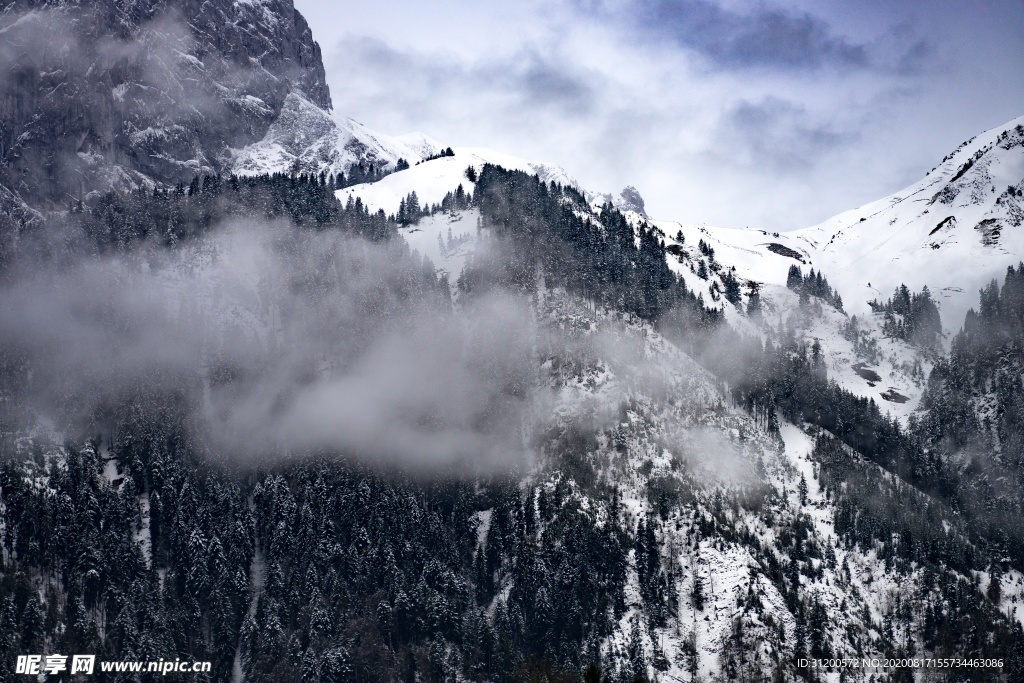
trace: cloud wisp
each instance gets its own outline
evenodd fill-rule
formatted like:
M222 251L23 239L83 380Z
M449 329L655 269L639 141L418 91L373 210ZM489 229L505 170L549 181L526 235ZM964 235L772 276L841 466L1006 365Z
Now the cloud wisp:
M870 59L867 47L840 36L824 21L807 13L793 13L770 7L759 7L748 13L734 11L708 0L642 0L629 12L635 28L643 34L669 40L684 48L697 52L720 67L733 68L764 67L790 69L811 69L827 66L862 68L869 65Z

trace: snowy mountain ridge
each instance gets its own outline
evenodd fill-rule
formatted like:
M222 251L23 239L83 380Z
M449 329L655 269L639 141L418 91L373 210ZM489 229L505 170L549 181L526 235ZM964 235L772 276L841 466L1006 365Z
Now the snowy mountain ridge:
M408 169L390 174L376 182L359 184L337 191L336 195L343 203L358 197L371 211L384 210L387 215L396 214L401 201L414 191L423 206L439 204L446 194L455 191L460 185L471 193L476 183L465 174L470 166L478 172L486 164L493 164L511 170L516 170L539 176L545 182L552 182L573 187L579 187L578 183L561 167L549 164L531 162L515 156L481 148L453 147L454 156L446 156L412 164Z
M336 193L342 201L358 197L373 211L383 210L390 215L397 212L400 201L414 191L423 205L439 203L446 193L455 191L460 184L471 191L473 182L464 175L470 165L478 171L487 163L540 176L541 180L577 188L595 208L605 204L646 217L644 200L635 187L626 187L616 196L586 189L562 167L556 164L528 160L511 154L479 147L448 147L456 153L454 157L442 155L446 148L442 143L422 133L416 132L393 136L375 131L356 121L320 107L298 92L290 92L281 111L262 139L231 151L230 171L242 175L268 173L347 174L352 166L359 164L370 165L389 174L379 181L354 185ZM404 160L410 168L398 169L398 160Z
M975 137L948 156L919 183L873 203L840 214L819 225L787 233L686 224L647 218L640 193L629 187L617 198L586 190L562 168L480 148L453 147L454 155L431 158L443 149L439 143L419 134L399 138L378 134L348 119L335 119L299 96L290 96L282 116L264 139L238 152L235 169L246 173L282 171L333 172L367 159L393 170L398 158L405 158L411 165L376 182L353 185L335 193L343 203L359 198L370 210L395 215L403 201L414 192L421 206L433 206L459 187L472 194L475 185L465 171L472 166L478 173L487 162L581 190L594 209L611 202L637 226L647 224L659 231L669 251L668 262L692 290L723 309L730 324L743 332L777 337L785 332L784 320L796 305L796 296L784 287L790 265L821 272L843 297L845 311L807 317L797 328L808 344L821 343L832 377L850 391L878 401L904 421L916 410L933 359L930 354L883 333L882 319L871 310L868 301L884 301L904 282L915 293L927 285L940 308L946 339L961 326L965 311L976 304L976 291L1017 263L1024 252L1021 199L1024 194L1024 116ZM476 228L465 216L430 217L401 230L410 244L448 274L452 285L473 246ZM722 298L725 272L731 272L742 285L743 302L737 307ZM766 315L755 324L744 311L753 289L757 287ZM860 330L851 333L848 323L855 314ZM457 244L450 249L446 233L453 229ZM698 277L699 263L705 263L707 275ZM697 247L702 241L711 254L710 258Z
M839 287L856 312L865 310L864 303L873 297L886 298L902 282L915 291L926 285L939 298L946 330L958 330L967 309L974 305L978 290L1005 273L1007 267L1020 262L1024 249L1024 115L978 135L947 157L920 182L888 197L841 214L821 224L790 234L808 246L818 264Z
M967 310L976 304L977 291L1021 260L1024 247L1024 116L978 135L950 154L920 182L882 199L839 214L820 224L785 233L703 226L685 226L663 221L654 221L670 238L681 228L687 237L698 235L712 245L725 264L736 267L738 276L761 283L784 284L789 264L823 272L843 297L848 312L862 317L871 313L868 301L887 299L898 285L905 284L914 292L927 285L940 306L943 328L948 334L960 328Z
M319 107L298 92L291 92L286 98L280 114L268 130L264 138L232 152L231 169L241 175L264 173L347 173L352 166L361 163L372 164L379 169L394 169L400 158L413 165L442 151L442 144L419 132L395 137L373 132L353 119L335 115Z
M730 325L739 330L778 340L795 320L795 332L809 347L820 344L832 379L849 391L874 400L905 422L916 410L937 350L947 347L953 335L963 325L965 313L978 305L978 291L1019 263L1024 255L1024 210L1024 116L974 137L948 156L920 182L890 196L840 214L816 226L786 233L696 225L659 220L648 221L664 237L671 265L692 289L723 308ZM904 283L914 294L927 287L940 312L943 333L939 349L922 349L885 331L884 318L869 302L883 303ZM842 297L843 313L821 305L815 315L790 315L798 309L796 295L785 287L790 267L821 273ZM721 298L727 273L739 280L743 296L737 306ZM756 322L745 311L755 291L764 313ZM644 218L638 214L630 214L638 226Z

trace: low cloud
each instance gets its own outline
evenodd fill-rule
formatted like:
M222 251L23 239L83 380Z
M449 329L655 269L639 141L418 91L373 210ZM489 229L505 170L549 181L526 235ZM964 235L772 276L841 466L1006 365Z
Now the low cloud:
M511 296L486 296L453 313L439 291L409 292L422 285L425 266L401 255L405 244L378 245L355 239L280 226L234 225L205 240L169 252L157 247L119 256L37 269L0 290L0 346L28 361L34 372L21 397L67 435L110 434L114 415L121 419L148 405L183 400L198 440L242 462L259 462L282 453L329 452L383 464L430 468L442 465L463 465L472 469L513 467L526 459L524 422L536 390L532 360L533 320L525 303Z

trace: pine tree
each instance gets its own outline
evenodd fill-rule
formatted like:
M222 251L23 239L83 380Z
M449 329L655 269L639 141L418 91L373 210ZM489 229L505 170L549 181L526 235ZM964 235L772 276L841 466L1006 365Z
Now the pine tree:
M999 606L1001 602L1002 593L1001 588L1001 580L998 571L992 570L989 575L990 580L985 594L994 605Z
M691 593L691 599L695 610L702 611L706 600L704 582L697 569L695 567L694 571L692 588Z
M795 291L803 287L803 276L799 267L795 265L791 265L788 272L786 284L787 288Z
M762 309L759 288L759 284L752 281L749 284L749 289L747 307L747 314L752 320L759 321L762 317Z

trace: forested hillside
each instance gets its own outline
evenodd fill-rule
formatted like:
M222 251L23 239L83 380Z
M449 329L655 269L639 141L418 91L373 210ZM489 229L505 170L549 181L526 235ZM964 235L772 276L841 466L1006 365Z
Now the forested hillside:
M990 289L929 381L927 410L905 428L874 404L831 383L819 352L789 336L776 345L736 333L668 268L662 239L610 207L593 212L575 190L489 165L480 172L473 195L431 210L479 212L478 248L451 285L400 239L398 219L337 202L326 178L304 176L204 177L176 190L107 195L95 205L53 217L21 242L4 269L5 286L15 293L38 269L59 293L62 274L92 263L122 282L155 283L181 310L97 300L95 316L113 353L87 354L88 368L68 363L61 335L33 346L32 321L6 306L3 349L2 564L0 568L0 659L28 652L94 652L102 658L211 660L210 681L343 681L816 680L818 673L798 667L800 657L928 655L1003 658L1002 680L1024 678L1024 635L1012 611L1021 596L1019 404L1020 270ZM483 377L473 390L487 405L463 415L457 402L402 398L390 430L411 433L419 447L377 431L376 443L347 434L312 439L291 421L306 392L377 370L364 359L379 357L414 375L438 358L433 346L394 344L393 328L416 335L424 313ZM134 369L128 359L150 344L147 325L191 325L185 301L193 292L230 326L198 325L205 336L187 349ZM530 314L511 318L523 346L487 346L506 333L487 313L497 295L519 301ZM259 419L290 436L273 441L239 409L273 385L278 394ZM235 281L224 269L266 238L271 258ZM426 461L409 456L445 443L461 457ZM208 270L221 291L175 287ZM841 305L817 273L798 285ZM992 670L956 670L950 680L994 680ZM482 446L497 453L525 448L529 456L490 462ZM390 406L362 384L359 397L373 406ZM476 440L435 440L469 430ZM359 408L341 402L333 420ZM75 344L88 349L90 337L76 331ZM392 354L418 350L409 363Z

